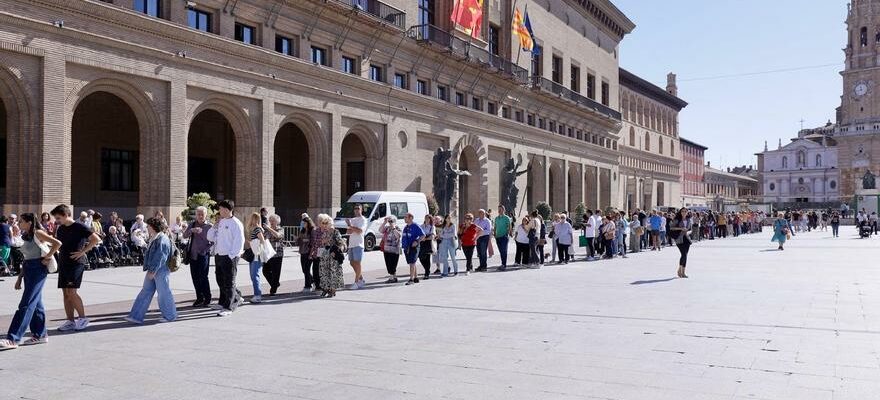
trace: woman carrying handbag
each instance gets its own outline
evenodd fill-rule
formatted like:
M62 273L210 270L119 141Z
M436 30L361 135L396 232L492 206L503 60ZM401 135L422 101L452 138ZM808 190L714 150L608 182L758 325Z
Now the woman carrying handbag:
M16 349L24 336L26 329L30 328L31 338L25 341L20 345L30 345L43 344L48 342L45 311L42 301L42 292L51 264L57 270L54 257L62 243L44 231L32 213L26 213L21 216L20 226L22 233L23 244L21 250L24 257L24 261L15 286L15 290L21 290L24 282L24 289L21 300L12 320L5 339L0 340L0 350Z

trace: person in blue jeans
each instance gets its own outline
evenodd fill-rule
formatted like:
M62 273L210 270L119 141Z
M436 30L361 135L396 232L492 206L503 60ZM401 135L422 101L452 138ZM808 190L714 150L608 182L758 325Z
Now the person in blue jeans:
M452 219L451 215L448 214L444 216L442 227L439 229L438 248L439 258L443 266L441 277L445 277L449 276L450 268L449 269L450 259L453 267L453 275L458 275L458 265L456 259L456 253L458 246L458 234L456 225Z
M477 253L479 261L479 267L475 269L478 272L485 272L488 268L488 250L492 233L492 225L491 221L487 216L487 211L480 209L474 222L481 230L481 232L477 239Z
M262 250L267 243L264 229L261 223L261 217L259 213L255 212L250 215L247 222L246 231L250 231L249 241L245 243L251 250L253 254L253 258L249 263L249 269L254 295L250 298L250 303L257 304L262 302L261 280L260 273L263 266ZM259 243L259 247L253 247Z
M23 255L23 264L15 285L15 290L21 290L24 282L22 298L10 324L8 332L5 339L0 340L0 350L14 349L20 345L30 345L43 344L48 342L45 311L42 301L42 290L45 283L48 271L46 266L54 261L53 257L61 247L61 242L51 236L42 229L34 214L26 213L21 216L20 227L22 234L23 244L20 249ZM21 342L28 327L31 332L31 339ZM44 257L43 252L48 244L48 251Z
M136 324L143 324L145 317L155 293L158 297L158 304L162 317L158 322L173 322L177 317L176 305L170 287L170 272L167 266L168 260L172 253L172 243L166 234L167 226L162 219L153 217L146 221L149 237L147 249L144 256L144 264L143 269L146 273L142 289L135 299L130 312L124 319L129 322Z
M511 237L514 232L513 223L512 219L506 214L506 209L503 205L499 205L498 210L498 216L494 218L493 231L497 247L501 260L501 266L498 270L503 271L507 269L507 262L509 238Z
M407 264L409 265L410 277L406 285L410 285L419 282L416 264L419 252L419 243L425 235L420 226L414 222L414 217L410 212L405 215L405 224L401 239L401 246L403 249Z

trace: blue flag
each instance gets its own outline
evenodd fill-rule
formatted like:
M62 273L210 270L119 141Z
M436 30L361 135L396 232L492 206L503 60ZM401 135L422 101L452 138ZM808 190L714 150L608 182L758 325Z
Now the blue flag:
M541 46L537 46L537 41L530 23L529 15L527 10L525 10L524 24L531 37L534 44L532 50L532 54L537 55L541 54Z

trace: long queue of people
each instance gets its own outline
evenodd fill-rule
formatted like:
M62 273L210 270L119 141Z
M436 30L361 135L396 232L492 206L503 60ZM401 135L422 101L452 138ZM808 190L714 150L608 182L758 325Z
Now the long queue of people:
M112 213L108 227L103 227L101 214L87 211L74 220L70 207L61 204L38 219L34 214L23 214L12 223L0 224L0 259L16 248L21 260L16 287L24 292L5 339L0 340L0 350L48 342L45 310L42 303L42 291L48 272L58 269L58 288L62 290L66 319L58 331L82 331L90 325L79 291L85 269L120 262L140 263L145 273L142 288L124 319L132 324L143 324L152 298L157 297L162 323L177 320L176 304L170 286L170 276L182 264L188 264L196 298L192 307L211 307L219 317L231 315L245 300L235 283L240 258L247 262L253 289L250 304L264 301L260 273L271 286L265 296L275 296L281 284L281 266L285 250L280 217L263 210L248 215L245 224L237 218L232 200L218 202L218 213L209 221L207 208L196 208L193 223L184 223L179 217L170 227L161 212L146 220L140 214L127 230L122 220ZM414 285L422 280L488 271L488 259L499 254L502 272L510 267L539 268L547 263L566 264L576 260L575 248L584 248L584 260L611 259L646 250L660 251L665 246L676 245L681 251L678 276L686 279L687 252L692 241L760 231L759 213L718 214L680 209L677 213L605 210L588 211L576 228L568 212L553 214L547 222L536 209L515 222L500 205L496 213L484 210L466 214L458 225L451 216L427 216L419 223L412 214L406 214L402 229L393 215L386 218L381 224L379 245L389 277L385 284L398 283L397 268L402 254L409 271L405 285ZM354 217L346 220L345 238L328 214L318 214L314 220L304 213L296 244L304 280L303 293L320 292L320 298L332 298L345 287L343 266L347 258L356 276L349 289L358 290L367 286L361 270L365 250L364 235L367 223L360 206L355 206ZM213 256L219 298L214 305L210 282L209 265ZM512 239L516 251L512 264L508 262L508 245ZM460 272L457 253L460 249L464 256L464 270ZM23 338L29 328L32 337Z

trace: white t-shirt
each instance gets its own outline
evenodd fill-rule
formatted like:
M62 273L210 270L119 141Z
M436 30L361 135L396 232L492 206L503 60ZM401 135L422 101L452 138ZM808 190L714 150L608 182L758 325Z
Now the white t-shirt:
M587 223L592 226L585 226L585 236L589 238L595 238L597 230L601 223L601 219L597 219L595 215L591 215L588 219Z
M661 219L660 232L666 232L666 224L667 220L665 216L661 216Z
M361 216L362 217L353 217L349 219L349 223L351 227L359 228L361 231L361 233L351 233L349 236L348 244L350 248L357 247L364 248L363 232L365 231L367 221L365 217Z

